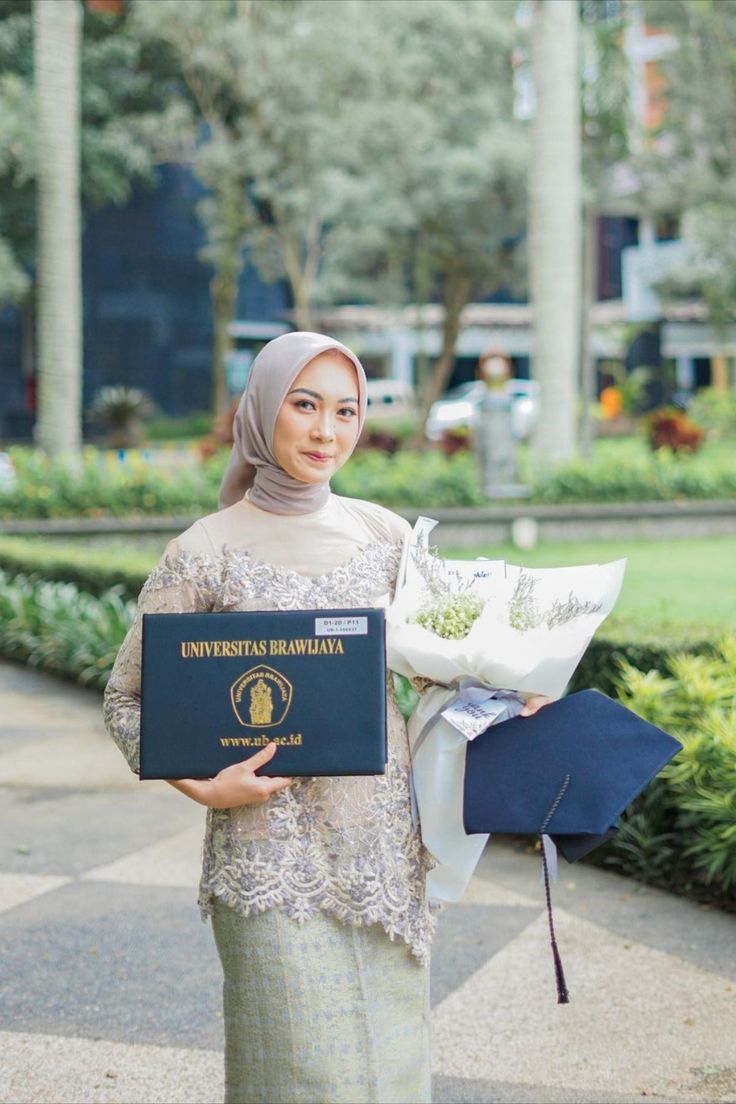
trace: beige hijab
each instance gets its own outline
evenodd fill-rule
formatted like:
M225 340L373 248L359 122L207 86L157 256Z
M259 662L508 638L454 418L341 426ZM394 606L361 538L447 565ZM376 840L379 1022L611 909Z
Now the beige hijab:
M248 489L251 503L276 514L304 514L316 511L329 500L329 483L309 484L291 477L277 462L272 451L274 427L279 410L296 377L305 365L320 353L335 349L347 356L355 366L358 384L359 424L362 429L366 408L366 376L359 359L342 343L325 335L301 331L281 335L265 345L252 364L246 388L238 406L233 424L234 445L220 488L219 509L225 508L242 499Z

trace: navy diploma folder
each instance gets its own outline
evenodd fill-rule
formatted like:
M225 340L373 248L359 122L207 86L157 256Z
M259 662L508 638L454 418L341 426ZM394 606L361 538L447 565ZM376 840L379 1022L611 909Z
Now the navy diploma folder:
M247 759L272 740L278 745L275 756L259 773L274 776L317 776L383 774L386 763L386 671L384 610L370 609L154 614L143 614L140 779L210 778L229 765Z

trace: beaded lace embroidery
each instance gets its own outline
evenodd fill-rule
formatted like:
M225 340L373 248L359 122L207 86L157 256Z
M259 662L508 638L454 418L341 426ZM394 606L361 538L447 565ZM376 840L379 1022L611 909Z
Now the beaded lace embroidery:
M404 939L418 959L426 962L435 922L425 899L425 877L431 861L412 822L409 792L409 756L405 725L390 690L387 703L389 760L384 776L299 779L264 805L225 810L208 810L199 901L203 919L212 912L214 898L220 898L245 916L277 907L301 923L322 910L355 925L381 924L390 937ZM121 647L105 695L105 717L108 730L134 770L139 768L141 613L377 606L393 588L402 546L379 541L369 545L343 565L314 578L249 557L247 551L224 549L219 556L183 552L162 561L146 582L139 600L139 615Z

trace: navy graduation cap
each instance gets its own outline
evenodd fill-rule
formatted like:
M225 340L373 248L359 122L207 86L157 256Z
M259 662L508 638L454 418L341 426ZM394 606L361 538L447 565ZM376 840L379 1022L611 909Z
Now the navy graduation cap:
M569 863L584 856L615 834L619 816L681 747L680 742L596 690L584 690L549 704L530 717L518 717L493 725L467 745L464 784L464 826L467 834L537 834L550 836ZM568 996L554 936L546 855L542 849L550 930L561 1004L567 1002Z

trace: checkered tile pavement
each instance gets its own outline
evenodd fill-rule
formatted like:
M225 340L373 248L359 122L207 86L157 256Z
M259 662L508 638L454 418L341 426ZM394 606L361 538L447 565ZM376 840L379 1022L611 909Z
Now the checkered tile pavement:
M102 729L99 695L8 664L0 666L0 1102L143 1102L202 1102L222 1099L220 972L210 933L195 907L203 811L162 783L137 783ZM557 927L573 1003L557 1006L537 859L521 847L495 842L488 848L463 902L444 910L432 970L434 1098L436 1102L517 1102L736 1101L736 918L683 901L588 867L562 867L554 891Z

